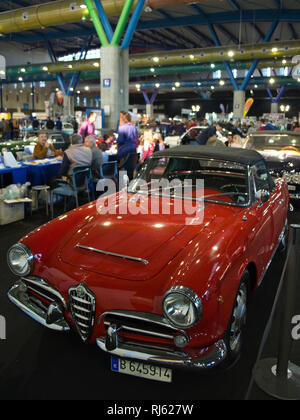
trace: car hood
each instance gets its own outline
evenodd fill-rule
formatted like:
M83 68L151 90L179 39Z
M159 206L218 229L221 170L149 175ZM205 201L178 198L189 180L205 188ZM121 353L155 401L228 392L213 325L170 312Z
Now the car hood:
M282 151L284 152L273 151L259 150L259 153L263 156L267 163L269 168L275 170L281 170L285 169L290 170L300 170L300 155L294 152L290 151Z
M196 225L186 225L186 215L178 215L128 214L124 215L108 214L104 215L98 214L90 221L69 238L60 251L60 257L64 262L83 269L108 276L137 281L148 280L159 272L196 236L206 228L210 234L209 226L216 217L216 207L219 211L225 206L209 204L205 206L202 224ZM147 210L149 204L144 197L140 202L141 210ZM115 210L120 203L114 204ZM232 215L234 211L230 210Z

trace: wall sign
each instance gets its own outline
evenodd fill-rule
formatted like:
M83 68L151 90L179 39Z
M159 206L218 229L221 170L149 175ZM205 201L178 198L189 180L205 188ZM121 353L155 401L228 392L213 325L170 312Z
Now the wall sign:
M107 78L106 78L104 79L103 80L103 88L110 88L111 86L111 79Z

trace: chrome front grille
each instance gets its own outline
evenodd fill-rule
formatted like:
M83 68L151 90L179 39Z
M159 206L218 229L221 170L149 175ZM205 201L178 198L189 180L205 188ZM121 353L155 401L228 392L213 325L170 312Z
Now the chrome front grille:
M160 316L155 314L132 311L126 311L116 310L114 311L110 311L103 313L99 318L98 323L99 325L103 319L103 325L107 331L111 326L116 326L121 333L127 333L147 337L150 341L154 338L158 338L167 340L171 346L178 337L183 337L186 345L190 340L189 335L184 331L170 325L166 319Z
M88 288L85 284L82 283L77 286L69 288L69 303L72 316L74 323L81 338L85 343L90 337L94 324L94 320L96 300L94 295Z
M33 292L40 296L50 303L55 302L59 302L65 310L67 308L66 301L59 291L53 287L48 283L44 280L40 278L31 276L21 278L22 282L26 285L26 288L29 293L30 298L33 299L30 292Z

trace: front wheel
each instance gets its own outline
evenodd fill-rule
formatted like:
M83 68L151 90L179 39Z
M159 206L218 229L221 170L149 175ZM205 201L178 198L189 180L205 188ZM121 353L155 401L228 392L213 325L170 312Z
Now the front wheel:
M224 338L227 348L228 353L226 358L223 364L223 367L229 367L233 365L239 358L241 353L243 338L244 327L245 327L247 316L247 309L249 289L250 279L249 271L245 271L242 277L234 303L231 318L226 332Z

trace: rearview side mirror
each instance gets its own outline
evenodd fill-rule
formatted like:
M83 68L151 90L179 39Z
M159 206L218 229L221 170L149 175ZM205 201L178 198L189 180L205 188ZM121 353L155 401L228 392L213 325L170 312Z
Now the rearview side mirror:
M262 203L264 203L268 201L270 197L270 192L266 190L261 190L257 192L256 192L255 196L257 200L261 200Z
M270 198L270 192L266 190L262 190L261 193L261 200L263 203L267 202Z

